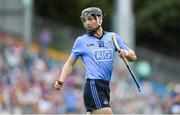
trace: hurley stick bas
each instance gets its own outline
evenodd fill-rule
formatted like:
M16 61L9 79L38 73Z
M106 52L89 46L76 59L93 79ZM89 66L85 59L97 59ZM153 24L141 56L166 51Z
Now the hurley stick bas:
M125 59L126 58L122 58L122 60L123 60L131 75L136 84L136 85L138 89L140 93L141 91L141 89L139 84L135 75L129 66ZM113 44L119 53L121 52L119 51L121 51L116 39L113 33L112 38L112 40Z

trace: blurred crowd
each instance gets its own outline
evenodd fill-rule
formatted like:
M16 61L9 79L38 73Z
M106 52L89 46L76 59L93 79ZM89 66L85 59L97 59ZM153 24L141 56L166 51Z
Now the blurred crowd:
M0 114L33 114L37 113L42 114L50 114L73 113L77 114L86 113L85 109L83 105L83 97L82 99L83 86L85 81L83 72L84 70L77 68L72 72L64 86L61 91L57 91L53 86L55 81L60 73L64 62L57 61L47 55L47 54L43 56L35 53L29 49L25 49L14 37L0 33ZM147 113L145 114L162 113L180 113L180 84L160 84L160 83L147 80L141 80L140 84L142 88L142 92L138 94L138 91L127 71L119 68L114 68L111 85L111 104L114 113L135 113L140 114Z

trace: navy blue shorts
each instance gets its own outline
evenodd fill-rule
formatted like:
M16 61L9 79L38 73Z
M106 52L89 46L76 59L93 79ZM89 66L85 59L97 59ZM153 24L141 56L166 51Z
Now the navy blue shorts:
M110 107L109 100L110 102L110 91L109 82L107 81L96 79L98 80L88 79L87 78L84 89L84 94L83 96L84 100L84 104L86 108L86 111L90 111L106 107Z

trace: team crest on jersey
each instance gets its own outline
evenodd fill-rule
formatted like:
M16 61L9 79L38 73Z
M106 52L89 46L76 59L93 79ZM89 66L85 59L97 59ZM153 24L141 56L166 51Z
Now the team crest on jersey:
M93 54L95 61L109 61L113 59L113 53L112 49L97 49L99 50L95 50L91 51L93 52Z

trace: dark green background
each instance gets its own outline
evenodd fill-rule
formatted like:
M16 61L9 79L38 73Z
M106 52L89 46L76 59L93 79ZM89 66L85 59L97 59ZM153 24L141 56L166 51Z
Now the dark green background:
M180 17L179 13L180 9L180 0L132 0L133 2L133 6L135 17L135 23L136 31L135 35L136 41L136 46L148 48L160 53L164 54L178 58L180 57L180 21ZM85 7L92 6L96 6L101 8L106 15L104 21L103 28L104 26L105 30L110 31L111 29L111 22L114 11L114 1L112 0L35 0L34 3L35 15L39 15L39 16L51 18L51 19L69 24L75 27L83 28L82 24L79 17L81 12Z

